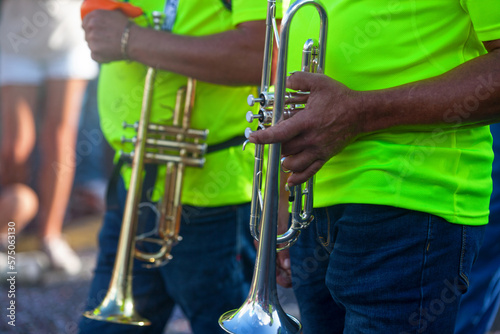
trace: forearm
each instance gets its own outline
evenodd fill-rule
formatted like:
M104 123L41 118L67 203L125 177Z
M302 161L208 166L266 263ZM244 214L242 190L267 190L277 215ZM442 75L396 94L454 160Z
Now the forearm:
M226 85L244 85L253 84L258 85L260 81L265 31L265 23L256 21L244 23L237 29L217 34L202 37L184 36L133 26L131 30L128 48L128 53L131 59L162 70L174 72L208 82Z
M362 106L363 122L362 133L371 132L397 126L427 125L432 124L447 127L453 127L474 126L478 124L488 124L500 121L500 49L496 49L487 54L465 63L450 71L436 77L384 90L367 92L361 95L363 100Z
M82 20L86 38L94 60L102 63L106 63L124 59L123 48L126 52L126 56L129 60L139 62L159 69L176 73L203 81L225 85L256 85L260 83L265 34L265 21L252 21L240 23L234 30L199 37L178 35L167 32L144 28L134 25L130 26L128 41L125 45L121 45L124 29L129 19L119 11L94 10Z
M264 131L254 131L249 138L250 142L258 144L281 143L281 153L287 157L282 166L294 172L287 181L291 185L303 183L318 171L329 159L338 154L348 145L360 136L377 131L400 127L407 131L409 127L418 129L423 126L439 128L453 128L476 126L500 121L500 48L495 47L487 54L465 63L439 76L387 89L372 91L355 91L325 75L301 72L295 72L287 78L287 88L311 93L297 98L295 102L307 103L304 112L300 111L294 117L281 121ZM497 40L494 45L500 44Z

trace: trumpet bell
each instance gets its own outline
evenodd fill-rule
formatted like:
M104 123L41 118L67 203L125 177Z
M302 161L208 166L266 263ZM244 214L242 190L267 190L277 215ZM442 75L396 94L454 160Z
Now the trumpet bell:
M284 312L278 303L276 306L270 305L262 305L255 301L247 301L238 309L229 311L223 314L219 319L219 324L227 333L240 334L252 334L256 333L263 334L299 334L302 330L302 326L298 319Z
M95 320L105 321L114 323L141 326L148 326L152 324L148 319L141 317L135 310L133 300L118 302L114 299L105 298L99 307L91 311L87 311L82 314L86 317Z

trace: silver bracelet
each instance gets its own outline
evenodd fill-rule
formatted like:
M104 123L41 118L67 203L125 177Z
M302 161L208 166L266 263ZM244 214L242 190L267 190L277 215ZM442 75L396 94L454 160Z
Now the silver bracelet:
M131 22L130 20L125 27L121 37L121 51L122 59L126 60L130 60L127 50L128 48L128 44L130 32L130 29L133 24L132 20Z

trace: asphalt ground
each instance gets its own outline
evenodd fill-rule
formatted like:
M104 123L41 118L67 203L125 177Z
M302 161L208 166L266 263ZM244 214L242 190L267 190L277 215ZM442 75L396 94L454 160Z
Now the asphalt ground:
M96 238L101 222L101 216L93 216L74 220L66 224L64 230L66 239L77 252L81 258L84 269L77 276L69 277L59 272L51 271L43 271L41 275L23 267L23 262L28 256L32 259L37 257L38 240L34 234L28 233L16 237L17 272L14 290L15 298L9 298L9 292L13 288L6 283L7 276L3 273L0 286L0 307L2 314L0 318L0 333L53 334L70 334L77 333L77 323L83 310L88 291L96 256ZM188 323L180 310L176 308L163 334L192 334ZM291 289L279 288L279 292L281 303L286 312L300 318L299 312ZM11 300L15 300L15 327L10 325L9 312L8 307ZM496 321L490 334L500 334L500 313Z

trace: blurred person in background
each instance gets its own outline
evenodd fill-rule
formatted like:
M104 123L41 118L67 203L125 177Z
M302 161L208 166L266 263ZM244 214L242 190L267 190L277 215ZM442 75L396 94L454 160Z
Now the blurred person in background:
M38 198L33 190L29 187L23 184L11 184L10 186L4 187L0 190L0 251L6 251L8 244L8 232L11 232L10 235L14 234L14 231L19 231L23 229L29 221L33 219L37 212L38 208Z
M19 271L24 273L20 278L23 282L29 282L34 283L39 280L43 271L46 266L46 257L41 255L40 252L19 253L16 257L16 235L33 219L37 212L38 208L38 198L33 189L24 184L17 183L9 185L0 189L0 279L4 279L8 278L7 272L10 272L9 267L13 262Z
M33 169L29 162L36 142L40 149L39 171L36 175L39 207L37 221L42 250L47 254L52 267L68 274L77 274L82 267L78 257L61 236L62 228L75 173L75 143L82 100L88 81L97 75L97 65L91 58L85 43L79 15L80 0L50 0L37 2L29 0L4 0L1 4L0 33L0 86L2 127L1 142L1 155L2 163L0 177L2 188L14 184L29 184Z

